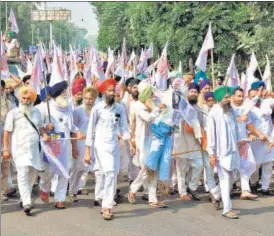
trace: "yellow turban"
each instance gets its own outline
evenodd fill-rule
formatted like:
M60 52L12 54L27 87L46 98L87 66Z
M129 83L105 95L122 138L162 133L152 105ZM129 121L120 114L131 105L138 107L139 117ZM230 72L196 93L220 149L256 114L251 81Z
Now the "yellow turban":
M36 98L37 98L37 94L33 88L24 86L20 88L18 92L18 96L20 100L24 94L25 96L26 94L30 96L31 97L31 101L34 102L35 102Z
M15 83L12 79L7 79L5 82L6 87L7 86L11 86L12 88L15 84Z

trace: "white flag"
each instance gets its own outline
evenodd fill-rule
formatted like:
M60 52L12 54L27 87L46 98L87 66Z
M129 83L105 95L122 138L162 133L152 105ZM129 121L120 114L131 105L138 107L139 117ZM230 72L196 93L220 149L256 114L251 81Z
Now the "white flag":
M54 46L53 57L52 70L51 77L49 85L51 86L55 85L55 84L63 81L64 80L61 61L58 55L58 50L56 45L54 43L53 48Z
M153 58L153 44L152 42L147 50L147 59L152 58Z
M272 92L271 76L271 71L269 59L267 55L266 56L267 63L266 65L263 76L263 81L266 85L266 87L267 91Z
M10 10L9 20L8 18L10 25L11 31L12 31L18 34L19 30L15 16L12 7Z
M91 73L97 77L100 81L100 82L104 80L105 79L105 75L103 69L101 65L100 59L97 50L96 52L96 48L92 45L91 52Z
M166 90L167 86L168 72L169 72L168 70L167 53L167 48L168 44L167 42L163 50L157 66L157 71L155 75L155 79L158 89L162 90Z
M251 84L254 82L258 81L258 77L257 79L254 75L254 71L255 72L258 66L258 62L257 60L254 52L253 51L250 59L250 62L248 68L246 70L246 77L247 85L246 89L247 91L251 88Z
M208 50L213 49L214 47L214 42L212 34L211 25L211 23L210 22L207 34L204 41L198 57L195 63L195 66L202 70L202 71L206 72L207 58L208 54Z
M235 54L233 54L229 67L228 67L226 75L228 76L228 81L227 86L235 86L239 85L239 77L235 62Z

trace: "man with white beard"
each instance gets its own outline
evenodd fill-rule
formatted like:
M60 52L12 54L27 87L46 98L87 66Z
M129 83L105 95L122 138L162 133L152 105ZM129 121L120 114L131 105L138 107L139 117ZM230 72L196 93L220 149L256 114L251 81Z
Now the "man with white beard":
M37 95L33 89L29 87L21 87L18 93L19 101L20 103L18 108L15 108L8 113L6 120L4 135L4 142L3 159L9 159L12 155L17 171L17 177L18 185L23 207L26 215L30 215L31 209L31 196L32 188L36 178L37 172L43 170L40 152L39 150L40 134L42 135L45 141L50 141L50 137L46 133L42 125L42 120L40 112L35 108L33 108L33 103L35 102ZM10 137L12 138L11 147L12 150L10 152Z
M67 83L65 80L54 85L50 90L50 95L54 100L50 105L51 121L54 131L59 134L63 136L64 140L62 140L63 144L60 155L66 158L64 159L62 164L65 170L69 173L69 167L72 149L72 144L74 150L77 143L69 141L69 137L82 139L83 137L82 133L77 129L73 123L73 115L70 107L68 98L67 93ZM43 202L48 202L49 198L48 194L50 190L50 185L52 179L56 173L53 169L44 162L46 171L43 173L41 173L40 192L40 197ZM58 182L54 197L55 197L56 205L54 206L58 209L64 209L65 207L64 203L66 196L66 192L68 184L68 179L64 176L58 173ZM49 116L47 113L46 120L46 125L49 124Z
M84 163L83 160L85 152L85 140L76 140L77 145L73 148L73 159L74 157L69 183L69 194L70 200L74 202L78 201L77 196L79 182L82 175L87 168ZM73 118L74 124L82 133L86 135L90 114L95 101L98 95L97 89L93 87L86 87L83 91L83 104L75 108L73 112Z

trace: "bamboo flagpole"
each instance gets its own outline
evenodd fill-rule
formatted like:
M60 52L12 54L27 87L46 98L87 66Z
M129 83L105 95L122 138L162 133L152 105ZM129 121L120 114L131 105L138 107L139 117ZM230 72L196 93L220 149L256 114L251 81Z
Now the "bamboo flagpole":
M195 150L188 151L177 153L173 153L172 156L174 156L186 154L194 152L203 151L202 149L199 149Z
M213 86L213 90L215 90L215 86L216 86L215 82L214 69L213 53L213 49L209 50L211 51L211 65L212 69L211 67L212 71L212 78Z

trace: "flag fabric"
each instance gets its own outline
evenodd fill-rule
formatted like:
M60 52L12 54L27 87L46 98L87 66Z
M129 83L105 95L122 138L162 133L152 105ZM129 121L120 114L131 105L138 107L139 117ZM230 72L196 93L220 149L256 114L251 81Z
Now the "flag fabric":
M108 53L108 63L105 74L106 78L108 78L110 74L110 72L114 73L115 60L114 57L114 51L109 48Z
M271 76L271 71L269 59L267 55L266 54L266 59L267 61L263 76L263 82L265 82L267 91L272 92Z
M27 59L25 54L22 48L20 48L20 56L21 64L24 69L27 69Z
M154 53L153 48L153 43L151 43L149 47L146 51L147 59L153 58L153 51Z
M251 88L251 84L254 82L258 81L258 77L257 79L254 75L254 73L258 67L258 62L257 60L254 52L253 51L250 59L250 62L248 68L246 70L246 81L247 85L246 89L247 91Z
M126 68L127 64L127 58L126 43L126 39L124 36L123 41L122 48L122 52L119 58L117 67L115 71L115 74L120 76L121 78L121 80L119 82L120 84L125 82L127 78Z
M5 53L5 46L3 42L2 31L1 34L1 52L0 63L1 69L0 67L1 71L1 79L5 80L9 78L10 78L10 74L8 64L7 59L5 55L6 51Z
M240 84L239 77L235 62L235 54L233 54L229 67L228 67L226 75L228 78L227 86L236 86Z
M70 85L72 86L74 78L78 71L77 66L77 60L75 51L73 49L71 44L70 46ZM87 68L89 65L88 63Z
M38 49L37 52L35 56L33 68L31 75L30 85L39 95L40 93L41 84L43 84L44 80L43 81L44 77L45 67L42 57L40 48L38 45Z
M168 44L167 42L163 50L157 66L157 70L155 76L155 80L157 88L161 90L166 90L167 88L168 71L167 53L167 48Z
M214 48L214 42L212 34L211 25L211 23L210 22L207 34L203 43L202 47L200 51L197 59L195 63L195 66L199 68L201 70L205 72L206 72L207 61L208 51L209 50Z
M67 168L65 168L67 161L67 157L63 154L67 153L61 150L65 150L67 140L60 140L56 139L58 140L53 140L49 142L45 142L44 140L41 140L41 147L44 153L44 155L43 160L48 163L49 163L50 170L59 175L61 175L68 179L69 179L69 174ZM59 133L54 135L58 135L62 138L64 138L64 133Z
M246 97L248 92L247 85L248 85L247 80L246 74L242 72L241 75L241 84L240 82L241 86L241 87L244 91L245 97Z
M15 16L12 7L10 10L10 14L8 19L10 24L10 28L12 32L14 32L18 34L19 32L19 30Z
M53 53L53 57L52 70L50 82L49 84L51 87L57 83L62 82L64 80L62 68L61 60L58 54L58 50L56 45L54 43L53 48L54 46Z
M105 79L105 75L102 67L98 53L95 47L92 44L91 51L91 72L95 77L99 79L99 81L103 81Z

